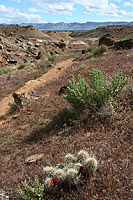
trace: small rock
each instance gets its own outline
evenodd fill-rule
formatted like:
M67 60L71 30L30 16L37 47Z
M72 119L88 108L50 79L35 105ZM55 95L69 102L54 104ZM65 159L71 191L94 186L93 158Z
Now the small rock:
M36 162L38 160L42 159L42 158L44 154L44 153L40 154L35 154L31 156L29 156L29 157L25 159L25 163L28 164Z
M24 63L27 63L29 61L27 59L23 58Z
M9 58L8 63L12 64L16 64L17 62L17 60L10 60Z
M85 54L86 52L84 48L82 51L82 54Z
M19 117L19 114L16 114L12 116L12 119L17 119L15 118Z
M3 45L0 44L0 50L4 49L3 48Z
M36 42L35 47L40 47L40 45L41 44L37 43Z

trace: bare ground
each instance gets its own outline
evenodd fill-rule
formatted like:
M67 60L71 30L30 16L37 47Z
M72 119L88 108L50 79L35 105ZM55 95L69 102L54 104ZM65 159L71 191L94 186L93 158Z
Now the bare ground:
M27 93L34 90L36 88L51 80L55 78L57 79L60 75L65 69L67 67L71 65L73 59L69 59L64 61L63 61L59 63L53 68L47 72L47 73L40 77L35 80L28 81L25 85L18 90L17 91L17 92L22 93ZM8 103L10 102L12 103L14 101L11 93L10 95L6 97L1 101L0 100L1 109L0 113L0 117L6 114L10 107L9 107Z

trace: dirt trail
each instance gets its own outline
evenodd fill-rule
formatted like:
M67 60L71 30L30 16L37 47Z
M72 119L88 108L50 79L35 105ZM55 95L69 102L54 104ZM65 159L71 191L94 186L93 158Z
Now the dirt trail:
M64 61L62 61L58 63L57 64L54 68L50 69L47 73L40 77L35 80L31 80L26 83L25 84L25 85L17 90L17 92L22 93L24 92L25 93L29 92L40 86L53 79L54 78L58 78L65 69L73 63L73 59L72 58ZM11 104L14 100L12 96L12 94L10 94L1 101L0 102L0 117L4 115L5 115L9 108L9 107L8 103L11 102Z

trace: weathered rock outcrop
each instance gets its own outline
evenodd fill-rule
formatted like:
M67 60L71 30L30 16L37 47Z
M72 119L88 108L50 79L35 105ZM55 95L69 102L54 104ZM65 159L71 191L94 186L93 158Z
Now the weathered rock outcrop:
M115 38L115 37L110 34L105 34L107 35L103 35L99 40L99 42L98 46L102 45L103 44L108 46L112 46L113 45L117 42L119 41Z
M117 50L122 49L132 49L133 47L133 39L127 39L129 40L125 40L117 42L114 44L114 48Z

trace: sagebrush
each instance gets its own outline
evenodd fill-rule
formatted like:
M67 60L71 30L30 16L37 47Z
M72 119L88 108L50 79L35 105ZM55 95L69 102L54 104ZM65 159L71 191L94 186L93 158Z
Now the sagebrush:
M68 80L67 93L66 97L65 95L64 97L72 107L76 110L80 109L86 106L87 105L91 105L89 106L94 107L97 108L93 110L95 110L100 109L103 105L107 104L116 97L118 96L123 89L126 84L127 84L129 77L123 74L122 70L119 71L121 72L117 75L114 75L111 82L110 83L108 82L106 77L102 74L101 70L95 68L89 71L89 82L88 80L89 85L88 86L83 77L82 79L80 75L78 77L78 82L73 75L71 80Z

